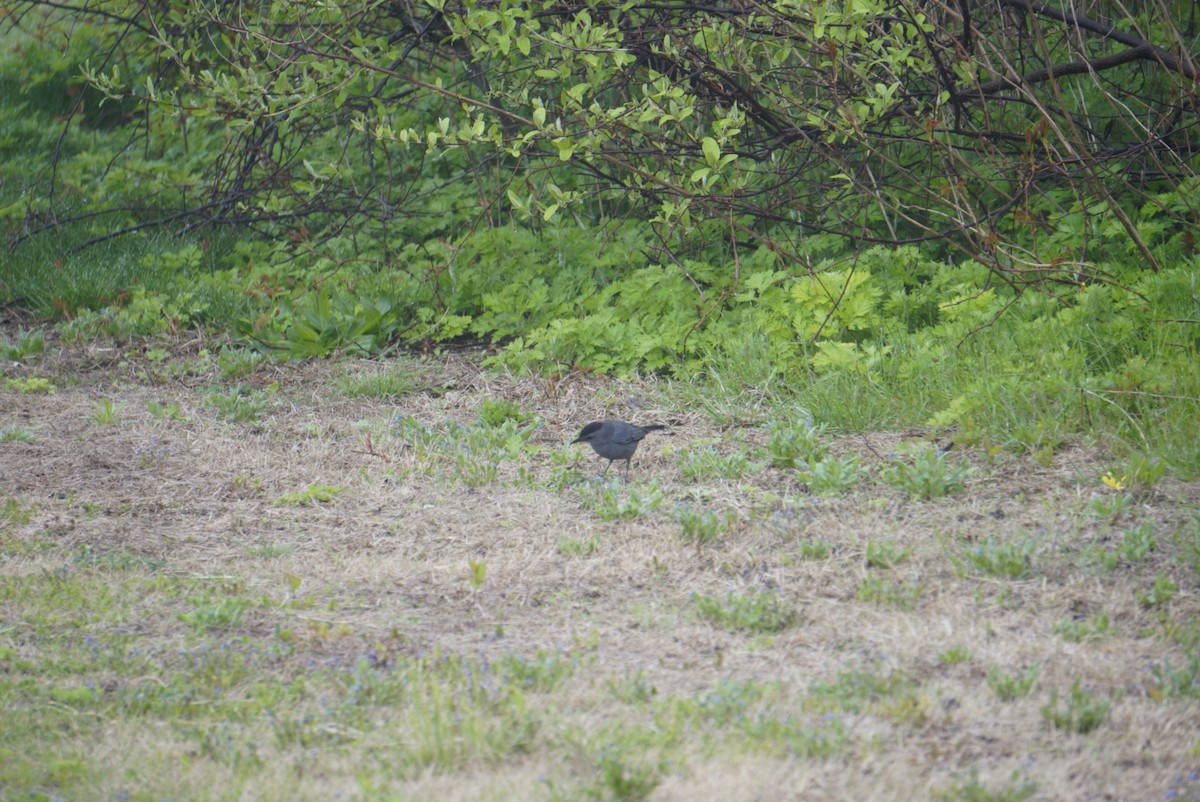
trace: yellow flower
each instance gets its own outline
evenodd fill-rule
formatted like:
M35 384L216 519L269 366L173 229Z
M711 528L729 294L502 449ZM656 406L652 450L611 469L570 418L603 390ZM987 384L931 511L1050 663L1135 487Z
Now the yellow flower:
M1127 486L1127 476L1115 477L1111 471L1104 474L1101 479L1106 485L1115 490L1124 490Z

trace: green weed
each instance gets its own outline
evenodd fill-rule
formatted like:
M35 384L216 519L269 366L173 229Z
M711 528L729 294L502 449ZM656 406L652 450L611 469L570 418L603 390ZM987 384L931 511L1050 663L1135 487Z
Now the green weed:
M805 466L799 473L800 478L812 492L822 495L840 494L850 489L858 480L861 474L859 457L852 455L839 458L827 457L819 461L809 460Z
M1110 629L1110 620L1108 615L1104 610L1084 620L1063 619L1056 624L1055 630L1064 640L1075 643L1101 639Z
M36 437L32 430L16 425L8 425L0 428L0 442L36 442Z
M938 662L946 666L951 666L956 665L970 661L973 656L973 652L968 648L961 644L955 644L937 655Z
M218 368L223 379L230 380L243 378L251 374L264 360L264 356L258 352L239 348L223 347L219 353L217 359Z
M770 439L767 448L768 460L772 466L779 468L797 468L824 460L828 452L828 446L824 442L826 431L823 426L799 425L788 422L774 421L768 425Z
M1111 708L1110 700L1089 694L1083 690L1078 679L1072 686L1069 697L1065 701L1065 707L1060 707L1057 690L1051 690L1048 703L1041 708L1042 717L1056 728L1079 734L1085 734L1094 730L1104 723Z
M889 607L905 611L914 610L918 604L923 591L922 585L918 582L902 583L893 583L877 577L867 577L858 584L855 595L855 599L877 605Z
M126 402L114 402L110 399L106 398L99 402L92 402L92 418L97 424L102 426L119 424L121 417L121 413L126 405Z
M888 569L892 568L908 559L915 550L911 547L902 548L890 541L868 541L865 552L867 566L871 568Z
M693 594L693 600L701 617L732 631L742 631L760 634L771 634L779 632L791 625L796 620L796 611L792 605L771 591L750 591L745 594L729 593L723 601L714 597Z
M603 520L632 520L648 514L659 506L664 498L657 480L643 486L631 485L627 487L615 479L605 483L587 484L580 487L579 491L583 507L590 510Z
M736 516L730 513L719 514L711 511L697 511L687 505L678 505L673 515L682 528L681 536L685 542L697 545L706 545L712 543L723 534L729 531L736 521Z
M45 343L43 331L37 330L29 330L19 329L17 341L11 343L6 339L0 339L0 360L19 363L29 361L31 357L41 355L45 350Z
M3 389L26 394L55 394L56 386L48 379L37 377L15 378L4 378Z
M750 461L743 449L724 456L711 447L682 450L677 459L681 473L687 480L696 481L710 479L738 479L760 470L762 465Z
M1035 664L1015 674L1010 674L998 668L994 668L988 673L987 682L990 689L1003 701L1013 701L1027 695L1032 689L1040 672L1040 664Z
M150 400L147 404L147 410L154 419L159 420L168 420L178 422L186 422L190 419L183 414L179 403L169 402L163 403Z
M952 466L944 453L936 449L930 448L919 453L911 462L897 461L881 474L884 481L915 499L927 500L953 494L962 490L966 479L973 473L973 469L964 462Z
M824 541L814 539L802 541L796 547L797 556L801 559L806 560L820 560L827 559L831 552L830 546Z
M1177 584L1164 574L1160 573L1156 575L1155 582L1149 590L1135 590L1135 597L1145 608L1160 608L1168 604L1174 597L1178 590Z
M598 551L600 543L599 539L595 536L584 540L566 538L560 539L558 543L558 551L563 557L574 558L590 556L594 554Z
M1031 781L1019 779L1019 775L1014 770L1010 782L1001 788L993 790L982 783L978 778L976 771L972 769L965 781L956 782L945 788L936 790L933 798L939 802L1022 802L1036 793L1036 785Z
M268 391L254 390L245 384L236 384L223 391L213 390L205 397L205 403L213 408L219 418L235 422L256 422L269 405L274 386Z
M971 547L965 547L956 555L952 554L950 558L960 576L965 575L969 570L982 575L1005 579L1021 579L1030 575L1032 571L1032 558L1036 545L1031 538L1018 543L1004 542L989 538L982 543Z
M1200 656L1190 655L1185 660L1182 666L1177 668L1172 665L1169 659L1165 658L1151 666L1151 672L1156 682L1156 688L1150 693L1155 699L1180 698L1200 699Z
M325 504L332 501L343 492L345 488L322 484L312 484L302 491L291 492L280 495L273 503L277 506L303 506Z
M227 597L215 602L205 601L194 602L194 610L178 614L178 619L200 633L204 633L211 629L224 630L232 629L240 625L243 614L250 604L247 599Z
M394 400L413 394L421 390L419 370L398 363L389 367L388 371L341 376L336 382L336 386L340 393L348 397L359 397Z

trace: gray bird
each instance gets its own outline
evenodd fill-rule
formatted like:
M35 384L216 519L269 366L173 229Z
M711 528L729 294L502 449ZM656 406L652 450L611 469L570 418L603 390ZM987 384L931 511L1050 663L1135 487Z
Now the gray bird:
M602 476L607 473L613 461L622 459L626 461L625 476L627 480L631 460L640 442L648 432L666 428L661 425L638 426L614 419L590 422L583 428L579 435L572 443L587 442L597 454L609 461Z

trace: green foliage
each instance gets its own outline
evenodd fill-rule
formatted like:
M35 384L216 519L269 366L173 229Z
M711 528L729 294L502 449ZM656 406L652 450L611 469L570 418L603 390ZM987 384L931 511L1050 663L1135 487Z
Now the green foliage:
M594 536L585 540L566 538L561 539L558 544L558 551L565 557L572 558L590 556L594 554L599 550L600 542L598 538Z
M0 442L35 442L36 438L35 434L27 428L15 425L0 426Z
M840 494L847 491L858 481L860 474L860 460L855 454L839 458L827 457L819 461L809 460L806 467L799 472L800 477L812 492L824 495Z
M810 560L822 560L828 558L831 552L830 546L826 542L819 540L807 540L802 542L798 546L798 555L801 559Z
M697 511L687 505L678 505L674 512L674 517L680 524L682 528L681 535L684 541L698 546L710 544L723 534L729 531L736 522L737 518L733 513L727 513L719 514L712 511Z
M912 555L914 548L910 547L901 548L892 542L886 541L868 541L865 549L866 563L869 568L891 569Z
M503 427L508 421L512 421L519 425L536 424L536 416L523 411L517 402L507 399L495 399L487 398L482 401L480 406L479 419L480 424L489 427Z
M694 594L693 599L698 611L703 618L732 631L742 631L759 634L773 634L784 630L795 621L796 612L793 606L772 591L752 591L745 594L728 593L724 600L704 595Z
M860 581L856 589L855 598L868 603L908 611L915 609L922 595L922 586L919 582L899 583L890 582L884 579L876 577L868 577Z
M393 340L402 323L389 298L359 298L346 291L323 289L299 297L290 308L278 310L276 319L263 331L256 335L264 347L278 351L285 357L299 359L328 356L339 351L367 355L378 353Z
M193 628L200 634L212 629L222 630L235 628L240 624L243 614L250 604L246 599L233 597L225 597L215 601L195 601L193 610L179 614L179 620Z
M255 422L269 406L272 391L255 390L245 384L235 384L224 390L214 389L205 397L205 403L213 408L219 418L235 422Z
M1036 546L1032 538L1013 543L989 538L981 544L970 546L965 545L957 555L952 554L950 558L960 575L967 573L968 569L983 575L1004 579L1019 579L1027 577L1032 572L1032 559Z
M965 480L971 475L973 469L965 463L950 465L945 453L932 448L921 451L911 462L897 461L881 474L884 481L915 499L926 500L944 496L961 491Z
M825 428L817 426L799 426L784 422L774 421L768 427L771 435L767 450L770 464L778 468L797 468L812 463L819 463L824 460L828 452L828 447L824 442Z
M1036 784L1027 780L1019 780L1019 776L1015 770L1011 776L1011 781L1002 788L993 790L980 781L976 772L973 768L965 781L952 783L949 787L935 791L933 798L939 802L1022 802L1036 793Z
M4 378L3 390L29 394L53 394L56 390L55 385L48 379L37 377L27 377L23 378Z
M274 502L276 506L304 506L324 504L330 502L343 492L345 488L322 484L312 484L302 491L285 493L279 496Z
M1152 665L1151 672L1155 679L1157 686L1150 694L1158 700L1175 697L1200 699L1200 657L1194 654L1186 657L1182 666L1177 669L1167 657Z
M761 469L761 465L750 460L743 449L729 454L722 454L711 447L698 447L683 450L679 453L677 459L680 471L685 478L692 481L708 479L738 479Z
M1101 639L1110 629L1110 620L1108 614L1103 610L1086 620L1066 619L1057 622L1055 629L1064 640L1071 642L1081 642Z
M1196 165L1179 158L1146 180L1144 119L1175 119L1189 90L1180 73L1163 68L1135 97L1127 93L1136 64L1102 64L1105 81L1028 82L1019 102L1002 92L960 93L992 70L926 14L865 2L812 5L804 35L769 8L742 23L702 10L684 19L633 5L618 22L581 5L546 17L523 7L418 5L403 22L385 5L346 10L263 6L237 12L238 37L207 37L226 12L186 4L151 8L140 26L123 27L122 17L58 11L35 25L5 28L21 44L0 57L0 221L14 246L0 284L0 298L60 318L66 339L165 337L191 327L236 328L247 342L295 359L469 340L490 342L489 364L522 372L660 373L697 381L695 408L725 423L762 423L765 401L785 398L834 428L852 430L924 424L951 429L964 444L1031 453L1044 462L1083 435L1098 435L1122 462L1113 474L1140 498L1168 474L1199 474L1200 362L1197 353ZM853 483L858 466L807 452L802 424L772 427L771 464L799 469L814 492L840 492ZM1032 55L999 16L975 19L980 31L1029 62L1076 63L1096 56L1097 33L1041 15L1056 32ZM954 491L966 477L925 475L913 464L886 473L904 492L926 497ZM1165 6L1112 20L1115 26L1184 37ZM634 53L647 25L684 84ZM1054 152L1080 152L1104 180L1063 178ZM216 358L226 379L247 375L256 357L239 349ZM297 34L269 58L257 51L283 24ZM1077 141L1056 120L1080 120L1092 138ZM947 221L984 220L988 231L943 229ZM944 241L976 253L950 261ZM729 99L754 86L755 107ZM33 339L3 351L32 356ZM434 23L449 35L413 37ZM743 467L697 467L709 476Z
M222 378L226 380L241 379L251 374L264 358L260 353L244 349L223 347L217 356L217 362Z
M1163 573L1158 573L1153 584L1149 589L1135 591L1135 595L1140 604L1148 608L1160 608L1168 604L1174 597L1178 590L1178 585Z
M973 656L973 652L968 648L961 644L955 644L937 655L938 662L946 666L951 666L969 662Z
M396 399L421 391L419 370L415 367L398 362L381 372L367 372L355 375L345 375L336 379L336 386L341 393L349 397L361 397L383 399Z
M1007 673L998 668L994 668L988 673L987 682L990 689L1003 701L1013 701L1027 695L1032 689L1040 673L1040 664L1034 664L1014 674Z
M93 420L99 425L103 426L108 425L114 425L120 422L120 416L127 402L116 402L106 398L99 402L93 402L92 407L93 411L92 416Z
M644 486L634 485L624 486L617 478L607 482L581 485L579 491L583 507L592 511L602 520L633 520L649 513L658 507L663 499L662 491L657 481Z
M1048 703L1041 708L1042 717L1056 728L1079 734L1085 734L1094 730L1104 723L1111 708L1111 703L1109 699L1091 695L1082 689L1078 680L1073 683L1069 696L1065 701L1065 707L1060 707L1057 690L1051 690Z
M417 461L419 469L471 487L478 487L499 481L503 464L519 462L525 454L538 424L535 418L528 418L523 423L512 417L498 417L490 424L479 423L465 424L450 420L431 426L411 416L399 416L392 421L392 434L410 449Z
M0 359L11 362L25 362L44 353L45 349L44 333L40 330L31 330L19 329L17 341L11 343L6 339L0 339Z

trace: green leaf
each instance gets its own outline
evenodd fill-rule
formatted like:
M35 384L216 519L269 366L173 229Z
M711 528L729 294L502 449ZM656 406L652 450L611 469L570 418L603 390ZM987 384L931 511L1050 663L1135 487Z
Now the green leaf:
M720 148L716 141L711 137L705 137L702 141L702 148L706 161L711 168L717 169L720 157Z

